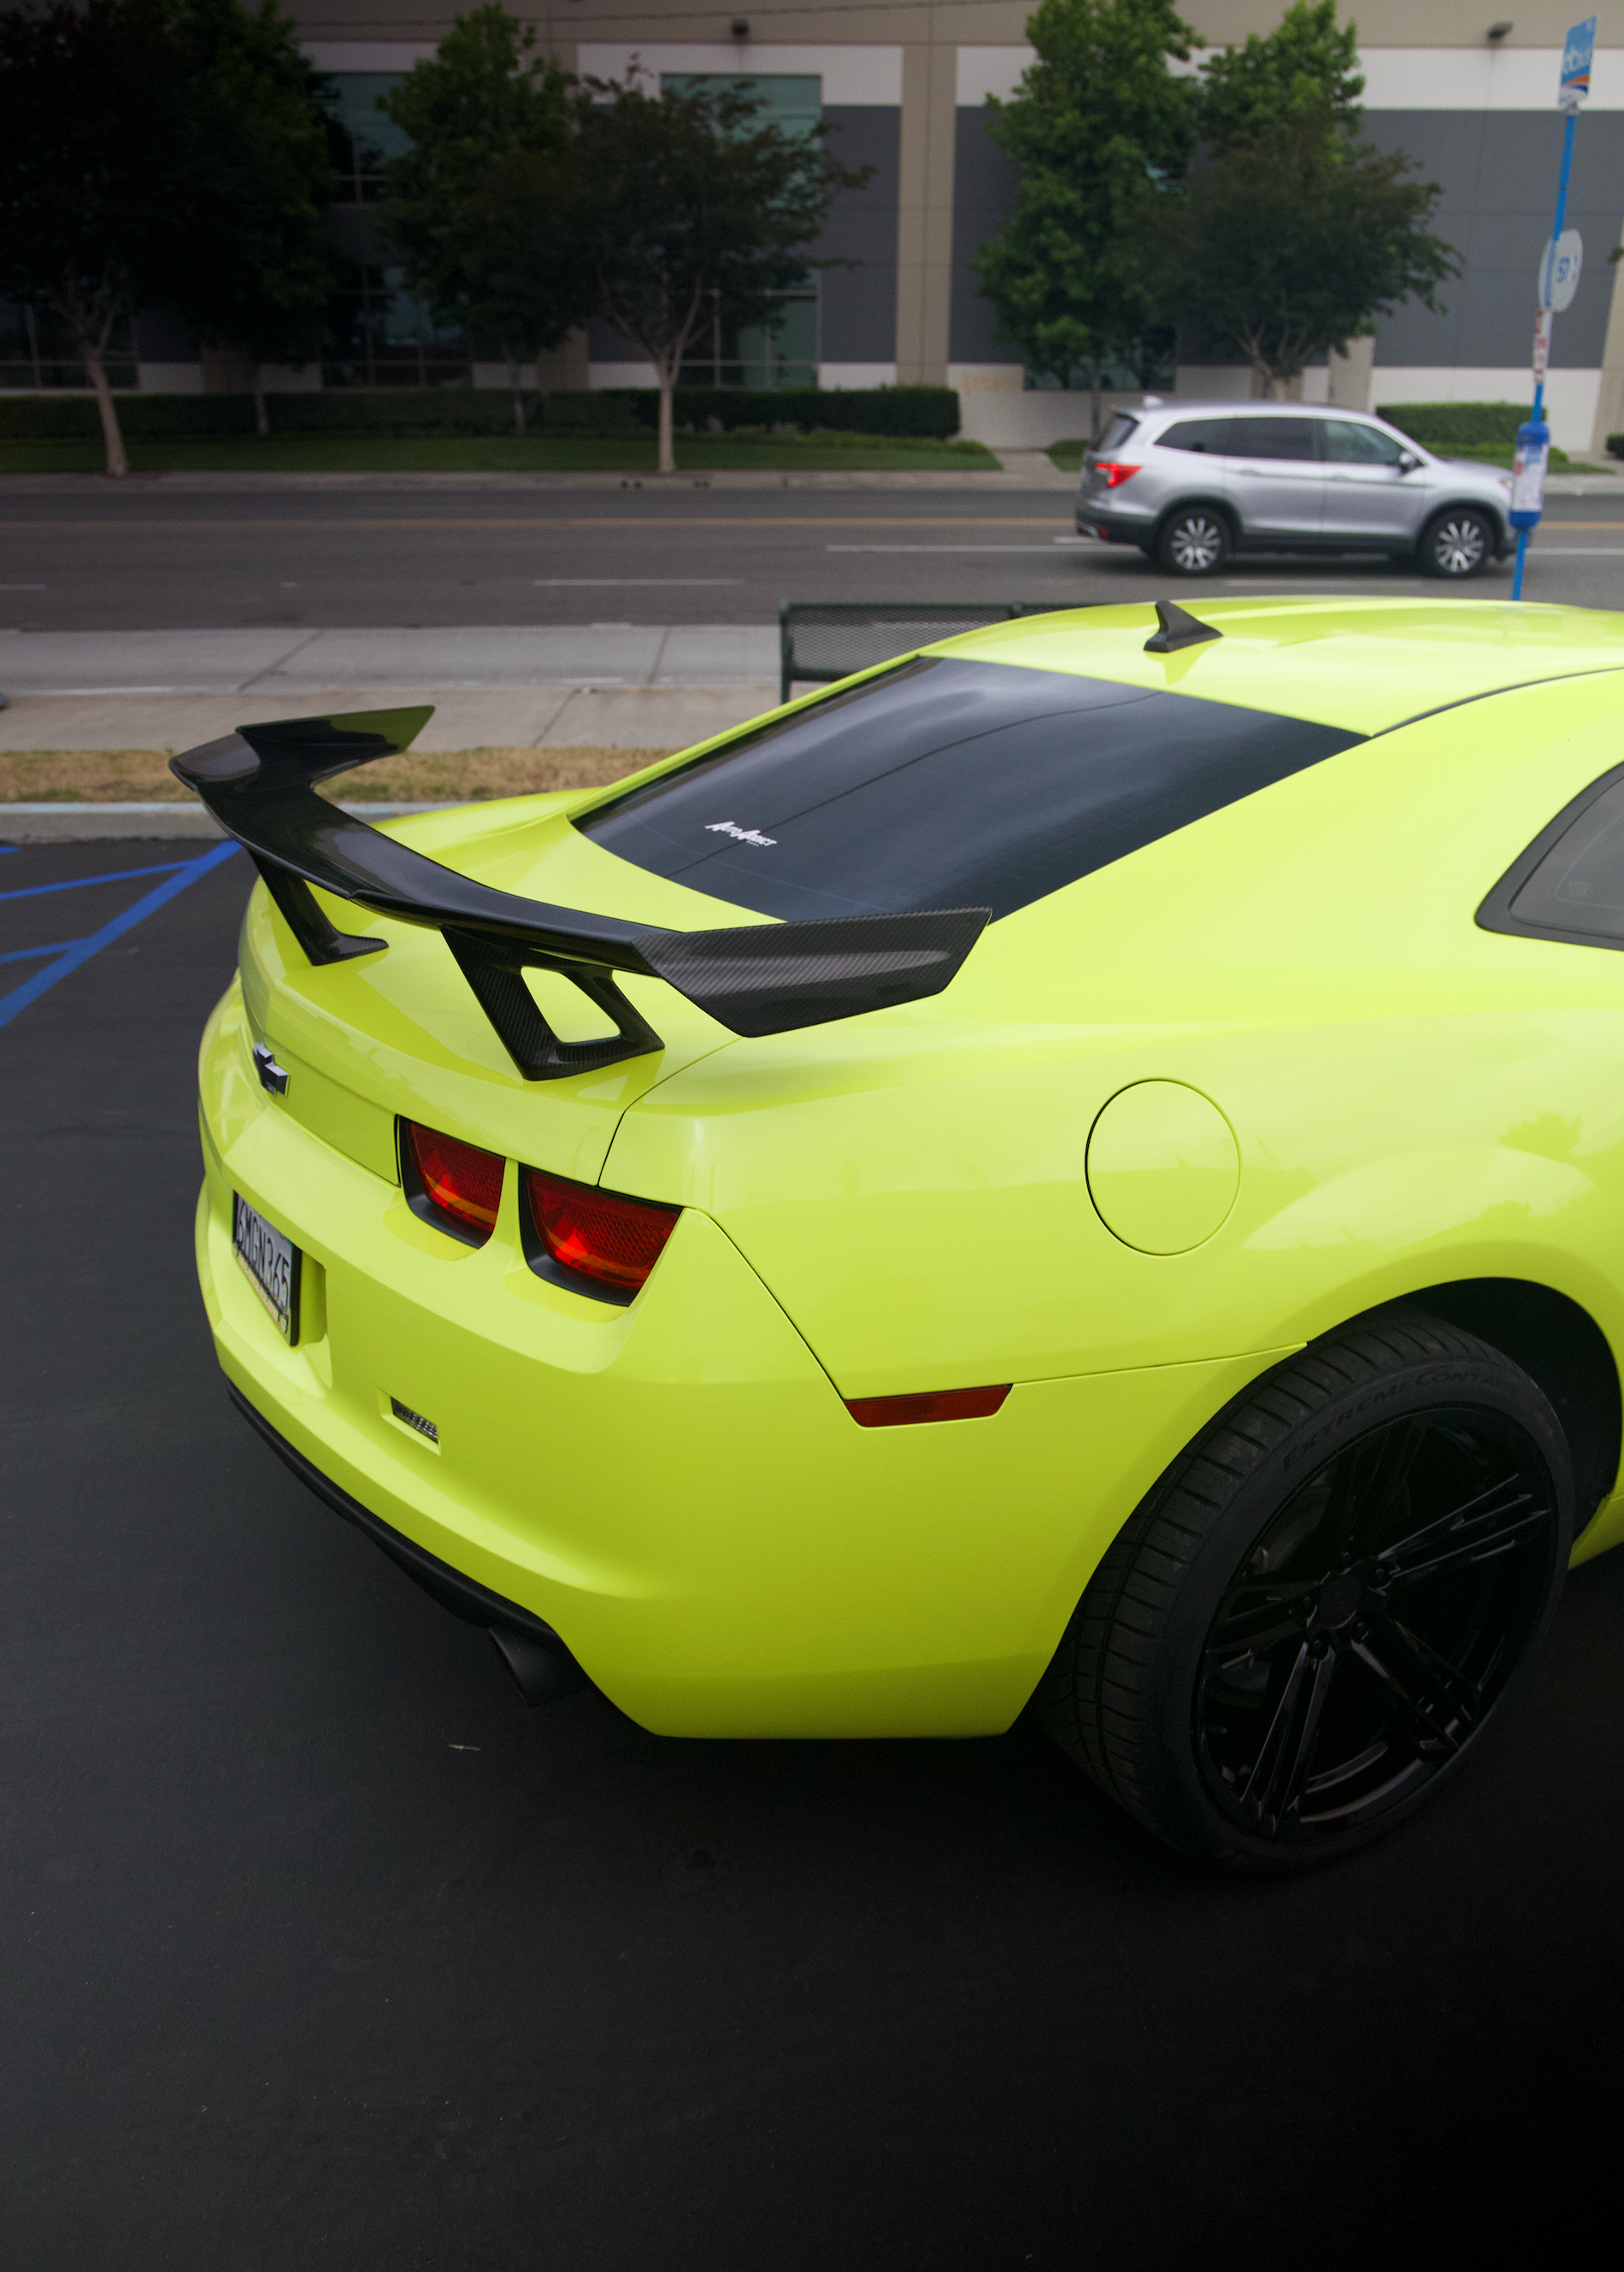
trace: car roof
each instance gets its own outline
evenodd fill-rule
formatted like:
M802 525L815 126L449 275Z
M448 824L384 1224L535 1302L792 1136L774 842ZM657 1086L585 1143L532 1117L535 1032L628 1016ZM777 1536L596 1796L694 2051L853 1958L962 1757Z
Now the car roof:
M1390 729L1411 719L1515 687L1624 668L1624 614L1561 606L1447 599L1207 599L1183 587L1179 604L1223 636L1164 654L1146 654L1145 640L1158 626L1149 601L1019 618L943 641L926 650L1194 695L1370 735Z
M1118 414L1141 419L1226 416L1287 416L1351 418L1384 424L1378 415L1333 403L1258 400L1193 400L1168 398L1155 405L1138 407L1126 404L1118 406Z

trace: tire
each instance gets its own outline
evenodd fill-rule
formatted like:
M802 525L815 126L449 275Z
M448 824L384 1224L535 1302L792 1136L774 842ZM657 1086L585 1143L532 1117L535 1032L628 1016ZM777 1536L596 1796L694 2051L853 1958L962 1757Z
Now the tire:
M1568 1444L1551 1406L1530 1378L1497 1349L1423 1312L1397 1311L1320 1342L1270 1374L1222 1416L1149 1494L1104 1558L1033 1700L1037 1719L1096 1782L1143 1825L1186 1855L1236 1871L1285 1870L1321 1863L1381 1834L1420 1805L1452 1775L1529 1670L1555 1609L1572 1540L1574 1486Z
M1434 518L1425 531L1418 551L1426 573L1450 580L1480 574L1495 556L1498 547L1497 533L1487 515L1473 507L1448 508Z
M1199 504L1175 509L1159 528L1156 538L1154 557L1166 573L1182 578L1216 573L1225 564L1232 549L1231 534L1224 514L1215 507Z

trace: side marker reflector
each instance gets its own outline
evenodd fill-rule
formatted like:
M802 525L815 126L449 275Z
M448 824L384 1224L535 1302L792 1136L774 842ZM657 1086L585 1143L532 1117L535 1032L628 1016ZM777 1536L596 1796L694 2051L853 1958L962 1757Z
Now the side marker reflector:
M957 1390L844 1400L848 1409L861 1427L883 1427L990 1416L999 1410L1010 1391L1010 1384Z

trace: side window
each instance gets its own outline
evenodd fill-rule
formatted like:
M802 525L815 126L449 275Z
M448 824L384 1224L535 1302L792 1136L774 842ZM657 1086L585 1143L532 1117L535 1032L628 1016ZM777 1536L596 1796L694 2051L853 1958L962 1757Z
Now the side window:
M1397 466L1404 450L1398 438L1375 427L1351 421L1330 419L1321 422L1323 454L1328 460L1339 463Z
M1616 768L1575 798L1539 836L1486 899L1476 917L1483 929L1624 949L1624 768Z
M1157 438L1160 446L1207 454L1228 454L1230 451L1230 430L1232 422L1225 417L1181 421L1171 427Z
M1231 447L1234 455L1255 459L1286 460L1313 462L1317 458L1316 429L1320 422L1311 418L1238 417L1232 422L1233 434Z

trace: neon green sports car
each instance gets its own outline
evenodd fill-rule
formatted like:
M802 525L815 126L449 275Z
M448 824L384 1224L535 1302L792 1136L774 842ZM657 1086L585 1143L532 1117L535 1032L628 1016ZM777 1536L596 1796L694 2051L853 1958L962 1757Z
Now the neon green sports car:
M1624 617L1501 602L1231 600L1204 612L1125 605L1012 621L887 664L612 787L363 825L313 785L407 744L426 711L253 725L175 762L259 867L234 983L203 1042L198 1269L222 1367L242 1409L296 1472L459 1614L487 1626L533 1700L588 1679L648 1730L697 1736L957 1736L1003 1730L1028 1704L1105 1790L1178 1848L1241 1869L1328 1857L1397 1820L1450 1775L1527 1670L1568 1566L1624 1535L1619 1361L1624 1348Z

